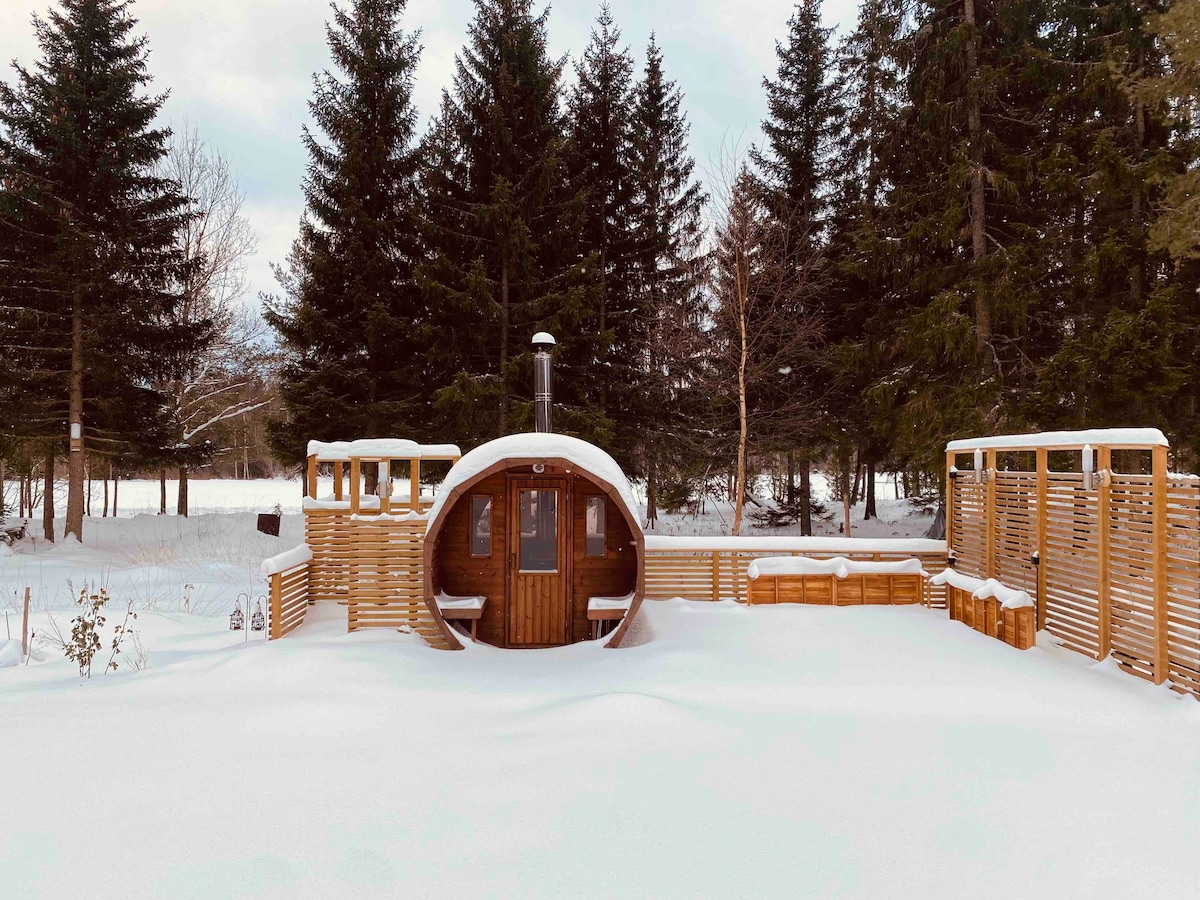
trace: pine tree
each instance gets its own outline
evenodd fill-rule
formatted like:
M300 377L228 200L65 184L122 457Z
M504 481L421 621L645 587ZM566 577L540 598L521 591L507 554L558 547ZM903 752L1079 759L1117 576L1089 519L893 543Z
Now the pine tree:
M633 61L627 49L623 49L608 4L603 4L582 59L576 66L577 81L569 99L570 127L567 160L572 185L584 198L581 252L594 259L599 277L598 307L576 339L580 365L590 366L600 374L597 399L614 428L608 449L630 470L635 464L632 451L640 421L638 388L648 335L633 289L630 268L635 245L632 211L634 185L631 168L632 147Z
M702 214L707 198L699 181L693 178L694 162L688 151L689 126L682 108L682 91L664 75L661 53L652 35L642 80L637 84L633 112L632 170L634 179L633 222L636 243L630 272L637 303L636 318L646 323L645 354L637 381L642 405L639 411L642 467L647 483L647 518L652 524L656 520L658 492L665 479L686 473L689 452L695 452L686 435L695 425L696 397L688 391L695 382L691 368L697 360L697 343L705 315L702 287L706 263L701 244L703 236Z
M428 316L413 274L421 256L416 178L421 158L415 140L416 112L411 100L414 73L420 51L416 35L399 27L407 0L353 0L346 9L336 7L326 33L336 72L326 70L314 77L314 96L308 105L321 135L303 131L310 162L303 186L307 209L287 267L279 271L283 298L270 298L265 317L278 332L286 354L280 392L289 418L272 426L272 445L285 461L300 462L307 439L330 440L385 431L424 440L435 437L429 423L430 401L424 358L431 344Z
M154 173L170 133L152 126L165 97L143 94L149 83L146 37L135 37L129 2L118 0L62 0L61 8L34 22L42 58L33 70L16 65L16 85L0 84L0 182L6 186L0 217L0 303L15 313L9 324L13 357L32 374L12 391L35 409L28 436L40 438L51 453L67 443L68 423L81 425L81 436L70 453L66 533L82 539L85 447L92 442L104 449L160 446L164 436L160 396L145 386L166 359L200 345L207 338L204 323L176 327L169 319L186 266L175 238L189 211L177 184Z
M444 340L430 374L441 431L471 445L530 423L532 405L514 399L530 393L532 355L523 343L539 329L558 336L556 388L558 426L604 444L609 424L594 398L596 374L582 367L590 354L577 352L577 337L597 309L598 279L592 258L583 255L578 239L583 213L582 199L569 183L564 160L565 122L560 108L563 61L548 57L545 13L534 15L531 0L475 0L476 16L469 29L469 41L457 59L454 87L426 141L434 157L447 163L463 177L451 179L434 165L425 166L422 184L432 258L420 268L420 282L438 334Z

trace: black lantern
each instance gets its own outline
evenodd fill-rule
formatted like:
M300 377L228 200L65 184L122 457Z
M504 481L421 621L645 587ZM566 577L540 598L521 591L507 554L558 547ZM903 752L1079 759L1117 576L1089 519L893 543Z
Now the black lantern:
M260 632L265 630L265 617L262 608L261 601L256 601L254 612L251 617L251 631Z
M230 617L230 630L236 631L244 629L244 614L241 608L240 601L236 601L234 610Z

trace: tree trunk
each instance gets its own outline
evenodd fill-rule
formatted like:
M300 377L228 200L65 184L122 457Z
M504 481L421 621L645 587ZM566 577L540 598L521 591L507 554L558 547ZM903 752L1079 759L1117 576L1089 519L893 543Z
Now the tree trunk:
M111 477L111 461L109 464L109 472L105 474L103 493L103 513L102 517L107 517L109 508L109 481Z
M90 518L92 515L92 505L93 483L92 468L93 462L89 461L85 466L86 499L85 502L85 515Z
M648 529L656 526L657 518L657 471L654 436L650 435L647 439L647 505L646 520Z
M865 500L864 521L874 518L878 518L876 506L875 464L873 459L868 459L866 463L865 490Z
M508 262L504 261L501 267L501 310L502 314L501 323L500 348L500 383L501 387L500 408L500 435L507 433L508 397L507 366L509 351L509 329L510 305Z
M119 474L119 469L113 473L112 513L113 518L117 517L118 503Z
M964 0L964 19L968 32L965 50L966 56L968 139L971 175L970 180L970 219L974 268L978 269L987 257L985 187L981 109L981 77L978 64L978 30L974 0ZM985 377L990 376L994 370L995 356L993 345L990 287L976 270L975 305L976 345L979 373Z
M740 348L738 372L739 434L737 454L736 495L732 532L735 536L740 534L746 488L746 461L748 430L747 390L746 377L748 360L747 299L748 284L741 283L741 264L739 260L739 282L738 287Z
M55 538L54 523L55 514L54 505L54 457L52 449L48 449L44 460L45 474L43 505L43 531L45 539L50 542L54 542Z
M79 427L80 433L78 441L69 441L68 468L68 496L65 535L74 535L81 543L83 536L84 495L85 484L84 460L84 446L82 430L83 410L83 339L82 298L77 290L74 295L72 318L72 342L69 383L69 406L68 423L70 428Z
M802 535L812 535L811 476L811 463L805 455L799 462L800 476L800 522Z
M794 510L796 501L795 490L795 479L796 467L795 454L794 450L787 451L787 478L786 499L789 509Z
M840 478L844 518L843 533L844 537L852 537L851 512L850 457L848 452L842 454L840 469Z
M167 509L167 488L166 484L167 478L167 471L163 467L160 471L160 506L159 515L166 515Z
M179 468L179 479L177 499L177 514L184 517L188 517L188 467L182 464Z
M858 502L862 497L862 463L861 452L856 452L854 459L854 467L853 484L850 495L852 505Z

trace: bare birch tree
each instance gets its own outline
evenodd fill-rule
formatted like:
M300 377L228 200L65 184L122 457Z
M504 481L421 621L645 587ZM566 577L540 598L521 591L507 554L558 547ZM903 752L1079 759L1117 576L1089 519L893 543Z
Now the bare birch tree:
M812 276L815 266L811 244L791 223L767 215L759 183L736 153L725 153L709 181L713 186L716 237L712 289L713 298L714 408L723 421L715 423L715 434L736 434L733 535L741 532L751 452L783 450L808 430L818 401L812 386L801 376L821 337L820 319L811 300L818 288ZM736 415L736 429L729 427Z
M216 339L201 354L180 356L165 387L176 442L167 456L178 461L179 477L177 513L188 515L188 467L204 456L204 443L217 425L259 409L268 402L255 387L262 383L262 371L266 356L260 344L267 328L258 314L243 303L248 289L247 260L256 250L256 237L243 212L245 198L225 158L206 144L195 129L185 126L176 136L164 161L164 175L178 181L184 194L192 199L194 214L179 236L189 265L182 289L183 300L174 312L181 322L210 322Z

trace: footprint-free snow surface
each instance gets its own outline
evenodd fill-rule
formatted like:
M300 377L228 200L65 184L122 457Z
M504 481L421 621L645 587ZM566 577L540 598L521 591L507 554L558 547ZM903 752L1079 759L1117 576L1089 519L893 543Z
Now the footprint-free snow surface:
M1196 897L1200 883L1200 705L1051 647L1021 653L923 608L744 608L731 603L647 602L637 645L615 651L588 644L548 651L431 651L416 638L391 632L345 634L342 609L323 605L295 634L275 643L244 644L217 618L152 612L138 619L151 653L149 669L79 681L66 661L0 670L4 816L0 816L0 869L5 897L832 897Z

